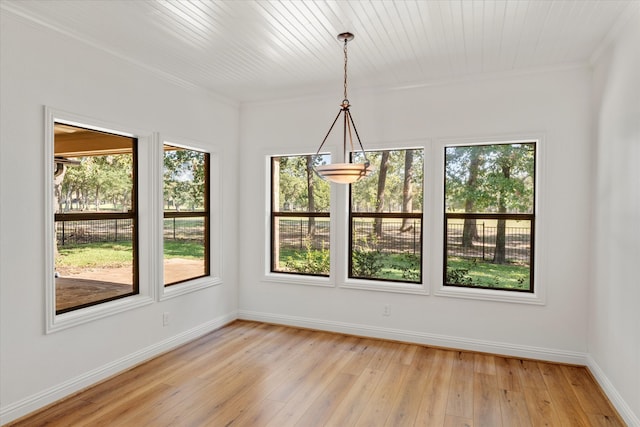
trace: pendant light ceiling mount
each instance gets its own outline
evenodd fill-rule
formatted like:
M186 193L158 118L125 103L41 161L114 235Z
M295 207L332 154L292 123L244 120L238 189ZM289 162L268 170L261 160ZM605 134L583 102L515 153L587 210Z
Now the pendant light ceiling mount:
M317 157L330 134L340 115L343 115L343 163L338 163L326 164L315 167L316 173L324 179L341 184L351 184L370 174L373 170L367 157L349 109L350 105L347 94L347 67L348 63L347 48L347 43L354 39L354 35L349 32L345 32L338 35L336 38L344 43L344 97L338 113L316 153ZM360 163L353 163L354 144L353 143L353 132L355 135L364 158L364 162ZM349 151L347 145L347 137L349 141Z
M338 40L344 42L348 42L353 40L355 36L351 33L349 32L346 32L339 34L337 37Z

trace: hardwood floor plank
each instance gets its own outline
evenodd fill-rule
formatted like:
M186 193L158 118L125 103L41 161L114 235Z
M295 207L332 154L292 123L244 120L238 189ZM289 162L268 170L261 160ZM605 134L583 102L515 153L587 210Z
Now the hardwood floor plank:
M500 392L500 406L502 417L502 426L523 427L533 427L528 409L524 392L501 389Z
M446 414L466 418L473 418L473 413L474 401L473 397L474 389L474 356L472 353L460 351L456 355L453 360L452 374L448 394Z
M605 422L601 425L612 425L607 423L616 421L620 422L622 420L617 420L617 414L608 400L603 394L597 393L593 393L593 390L598 387L595 381L589 373L584 367L567 366L561 366L562 370L570 384L576 396L581 407L587 415L593 415L589 419L595 418L600 420L600 423Z
M578 399L569 383L564 376L562 368L558 365L548 363L538 362L539 368L549 391L549 395L554 403L554 407L562 425L581 426L589 426L589 421L580 406Z
M361 343L357 344L353 350L354 354L348 364L343 368L343 372L355 375L360 375L367 370L372 369L368 367L379 348L375 345L375 341L364 339Z
M416 355L419 346L409 344L401 343L397 343L398 345L395 355L395 359L400 363L407 365L412 364Z
M522 391L522 383L520 373L521 368L517 361L518 360L497 356L495 359L496 374L498 383L498 389L518 392Z
M179 426L218 426L277 427L322 425L332 427L370 426L485 427L592 426L623 427L624 423L586 368L445 349L237 320L229 325L142 364L22 419L8 424L13 427L64 426L82 427Z
M415 423L416 426L440 426L445 424L446 412L448 400L448 391L450 387L451 375L453 367L453 362L456 352L437 349L427 348L425 356L432 366L427 382L430 386L425 389L422 398Z
M492 375L496 375L496 356L487 354L481 354L479 353L474 355L474 372Z
M390 413L392 404L398 393L405 392L404 387L404 381L408 370L408 366L398 363L391 363L384 372L375 390L374 394L365 407L355 426L376 426L384 425Z
M278 412L268 425L270 426L277 427L288 425L295 425L299 419L323 390L326 386L333 378L341 373L341 368L346 364L353 353L346 351L336 351L327 355L317 364L310 370L295 379L293 387L288 389L289 393L286 397L286 403L282 410Z
M383 373L379 371L371 369L367 369L363 374L357 376L357 379L344 397L342 401L331 415L327 421L327 426L350 426L354 425L363 412L374 394L375 390L379 383Z
M416 348L416 351L412 355L413 363L410 364L404 381L403 390L396 397L389 416L385 425L394 427L401 426L413 426L425 391L429 386L429 376L433 367L431 355L425 347ZM401 358L398 363L405 364L404 358Z
M500 394L498 390L496 376L490 374L475 372L473 375L474 379L473 400L473 415L474 425L483 426L500 426L502 423L502 417L500 401Z
M471 418L467 418L455 416L447 415L444 421L443 427L474 427L473 421Z
M531 422L534 426L558 426L562 424L557 414L553 403L548 391L545 389L540 389L536 387L531 387L525 386L523 390L527 407Z
M356 381L356 377L353 375L342 373L335 376L331 382L326 385L308 409L304 413L300 419L296 422L296 426L307 427L324 426L333 413L340 404L345 395L347 394Z
M519 365L518 371L521 379L528 387L536 388L542 390L547 390L547 386L540 370L537 362L529 360L514 359L513 361L510 361L510 365Z
M378 349L371 360L367 366L368 368L378 370L384 371L394 358L395 355L398 350L398 343L386 341L379 341L375 344Z

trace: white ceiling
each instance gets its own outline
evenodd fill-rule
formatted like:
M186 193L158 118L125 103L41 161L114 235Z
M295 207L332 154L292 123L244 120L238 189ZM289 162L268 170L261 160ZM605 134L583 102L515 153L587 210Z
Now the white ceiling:
M18 14L160 73L183 84L205 88L230 99L243 102L314 94L334 90L338 99L342 96L343 61L342 44L335 38L340 32L351 31L356 38L348 46L350 87L394 87L421 84L471 76L587 63L640 4L639 0L450 0L389 0L333 1L311 0L228 1L212 0L192 1L180 0L158 1L132 0L0 0L2 10Z

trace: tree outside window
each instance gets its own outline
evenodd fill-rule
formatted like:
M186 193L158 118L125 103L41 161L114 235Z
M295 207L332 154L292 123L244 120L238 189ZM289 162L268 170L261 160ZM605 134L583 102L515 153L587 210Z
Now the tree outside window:
M366 152L374 171L370 176L351 185L350 209L349 260L349 277L354 278L416 283L421 283L422 279L423 160L423 149L400 149ZM358 152L355 156L357 162L362 154Z
M54 127L54 192L53 196L55 233L54 257L55 271L55 301L56 315L124 297L138 293L137 218L137 165L136 154L137 142L135 138L92 130L73 125L55 122Z
M209 153L187 148L164 144L163 198L164 212L163 235L163 260L165 286L170 286L210 274L209 211Z
M535 223L535 142L458 146L445 147L445 208L444 279L445 285L533 292L533 255Z
M330 235L330 184L314 173L314 166L329 162L329 155L291 155L271 157L271 272L328 276L330 268L330 249L329 245Z

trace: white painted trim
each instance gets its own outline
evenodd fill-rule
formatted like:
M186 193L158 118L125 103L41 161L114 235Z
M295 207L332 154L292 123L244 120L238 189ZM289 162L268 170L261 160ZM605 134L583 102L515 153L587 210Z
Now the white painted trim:
M139 289L138 294L57 315L55 307L56 303L54 269L54 234L55 230L53 214L54 210L53 189L54 126L56 122L137 138L138 142L138 212L139 242L152 239L153 230L147 220L151 216L150 212L153 205L153 192L148 189L153 180L149 167L150 163L145 161L153 147L156 135L152 132L112 123L57 109L44 105L44 156L43 160L44 182L44 201L45 211L43 216L45 234L44 241L45 261L45 276L43 280L45 299L45 333L49 334L98 319L153 303L155 299L155 289L151 282L154 260L153 255L141 250L139 257L139 275L138 279Z
M237 319L237 312L231 312L147 347L57 385L8 405L0 409L0 424L8 423L27 414L120 373L137 365L224 326Z
M586 365L613 405L625 422L630 426L640 426L640 418L638 415L634 414L631 408L618 392L604 372L590 354L587 354Z
M337 256L335 250L337 246L334 233L335 222L336 189L333 185L330 190L330 211L329 215L330 225L330 269L329 276L319 276L291 273L271 272L271 214L272 181L271 172L271 166L272 158L277 157L316 155L316 149L298 150L282 148L263 149L262 154L264 168L263 173L265 186L263 193L264 218L262 234L264 238L264 244L262 254L263 275L261 281L265 282L326 287L335 287L335 268ZM336 155L334 149L328 148L321 151L320 155L328 154L332 157Z
M434 147L433 160L438 162L432 168L438 175L439 189L434 191L433 206L437 208L432 217L436 224L433 241L438 242L439 248L431 246L434 256L434 264L438 266L432 269L432 280L433 292L435 296L539 305L546 305L546 286L545 269L540 266L546 265L546 251L539 249L545 247L546 237L545 213L547 188L546 183L546 134L542 131L533 131L520 133L452 138L440 138L435 141ZM532 141L536 143L535 200L535 217L534 288L534 293L447 286L443 286L443 261L442 244L444 237L442 224L444 223L444 147L465 145L502 144Z
M359 324L283 315L245 310L239 310L238 319L248 320L341 333L352 335L391 340L452 349L473 351L514 357L586 366L587 354L579 352L521 345L428 333L388 328Z
M324 276L318 276L290 273L266 273L263 277L261 281L264 282L282 284L303 285L310 286L331 287L335 287L333 280L331 278Z

